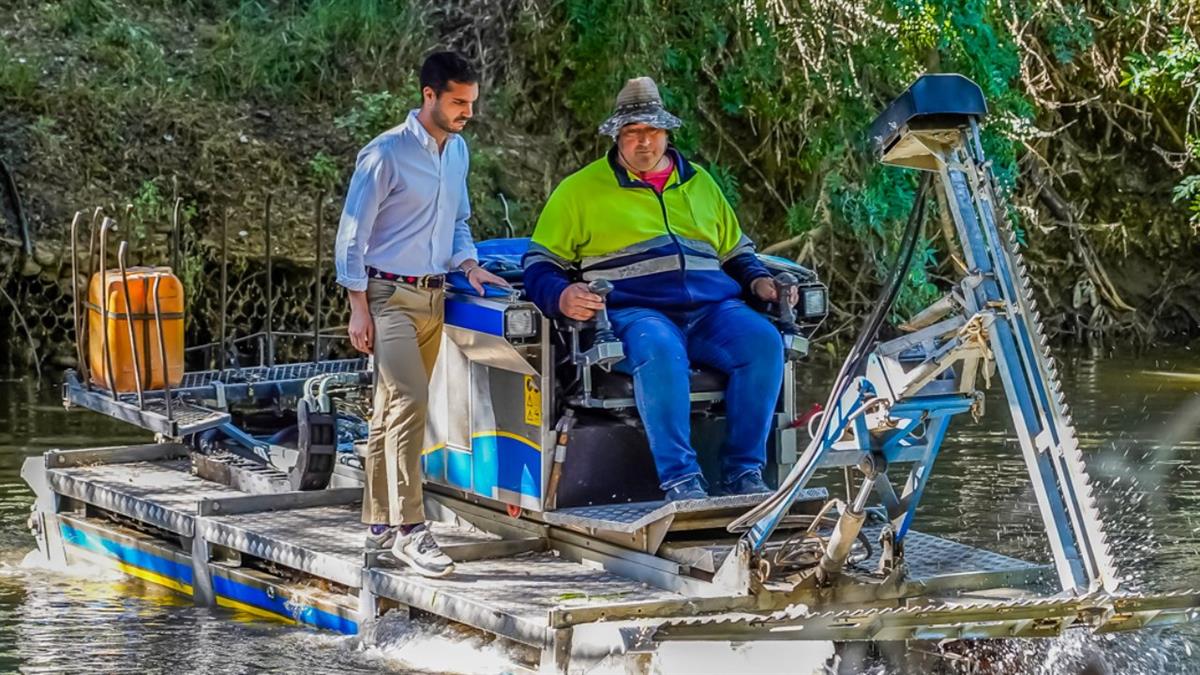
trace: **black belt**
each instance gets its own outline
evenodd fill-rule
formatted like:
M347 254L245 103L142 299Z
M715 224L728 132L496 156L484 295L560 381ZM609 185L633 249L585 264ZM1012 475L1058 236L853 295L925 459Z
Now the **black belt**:
M413 285L414 287L419 288L437 289L443 287L445 282L445 274L416 276L400 275L386 272L370 266L366 268L368 277Z

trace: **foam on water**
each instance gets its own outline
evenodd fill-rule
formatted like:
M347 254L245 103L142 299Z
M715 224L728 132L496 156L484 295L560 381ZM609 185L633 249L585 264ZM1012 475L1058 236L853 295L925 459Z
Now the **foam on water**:
M393 612L381 617L355 641L366 657L394 667L434 672L449 672L467 675L487 675L525 671L519 662L523 654L521 648L496 639L484 633L438 620L411 620Z
M61 578L58 575L66 575L76 579L94 582L113 582L127 579L126 575L111 567L82 560L75 560L69 563L52 562L37 548L27 552L18 564L14 565L6 562L0 563L0 575L9 576L22 576L20 575Z
M678 673L723 675L731 673L742 675L766 675L780 673L782 668L792 675L815 675L825 673L827 664L834 655L834 643L818 641L774 641L753 643L705 642L680 642L664 644L655 658L654 672L666 675Z

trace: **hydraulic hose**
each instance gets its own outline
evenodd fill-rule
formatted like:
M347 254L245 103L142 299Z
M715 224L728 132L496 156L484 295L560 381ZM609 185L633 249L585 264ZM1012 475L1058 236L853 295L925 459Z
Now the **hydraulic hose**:
M932 180L932 173L924 173L921 178L905 229L891 277L882 289L874 307L836 378L825 407L826 411L832 410L848 388L869 354L881 328L898 295L910 267L926 212L926 200ZM815 460L815 456L822 444L832 416L827 413L822 416L817 429L800 459L778 488L769 498L734 521L726 528L731 532L742 531L785 506L807 466ZM776 525L771 524L759 541L765 542Z

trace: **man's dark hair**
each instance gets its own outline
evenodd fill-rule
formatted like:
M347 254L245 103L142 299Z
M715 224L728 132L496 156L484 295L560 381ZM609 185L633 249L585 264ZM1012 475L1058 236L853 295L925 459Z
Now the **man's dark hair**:
M426 58L420 70L420 85L422 90L426 87L432 88L436 96L447 90L451 81L463 84L473 84L478 82L478 75L473 65L462 56L455 52L446 51L433 53Z

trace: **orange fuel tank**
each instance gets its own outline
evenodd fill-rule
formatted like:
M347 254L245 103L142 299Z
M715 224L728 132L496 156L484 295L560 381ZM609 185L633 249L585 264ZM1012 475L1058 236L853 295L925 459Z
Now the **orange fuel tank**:
M170 386L178 386L182 381L184 370L184 296L182 284L169 267L134 267L126 269L127 287L118 269L94 274L88 287L88 362L92 382L98 386L124 393L137 391L135 371L141 373L143 390L162 389L165 379ZM156 279L158 284L159 307L165 353L165 365L154 315L153 289ZM129 330L130 322L133 328L133 350ZM127 288L129 299L128 314L125 297ZM106 341L108 350L107 360L104 351ZM107 312L107 322L102 312L103 307Z

